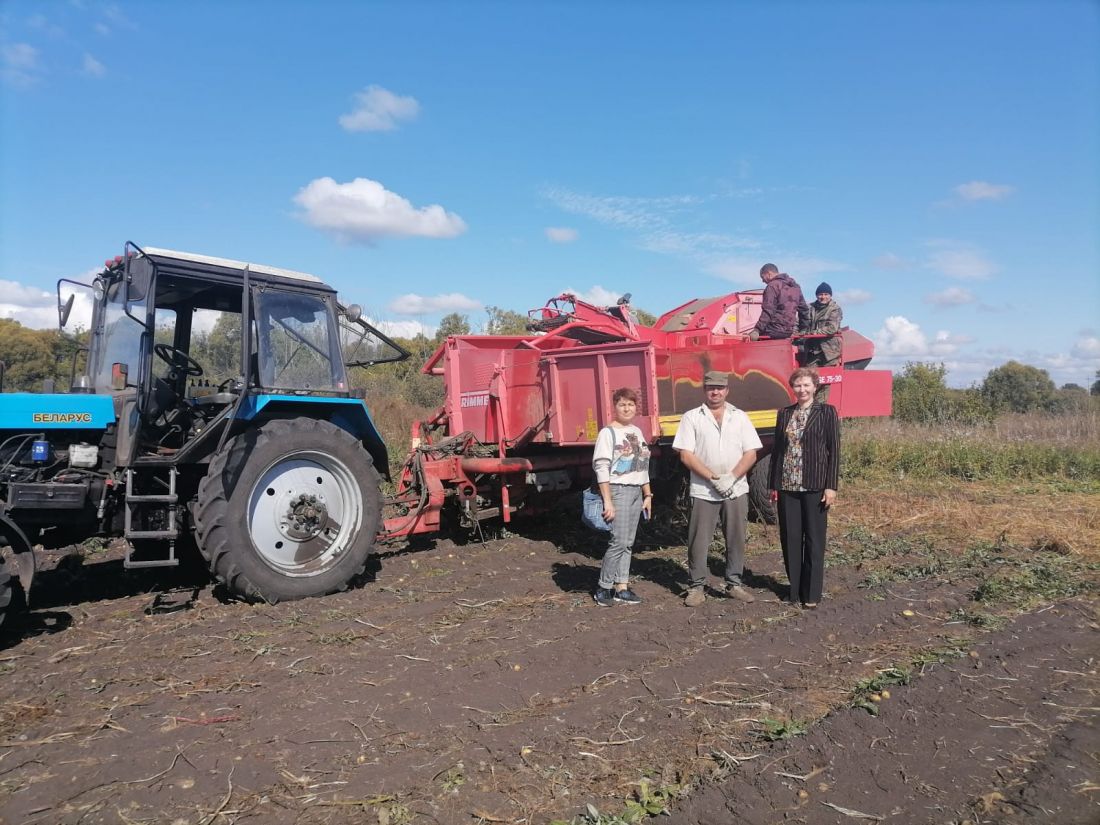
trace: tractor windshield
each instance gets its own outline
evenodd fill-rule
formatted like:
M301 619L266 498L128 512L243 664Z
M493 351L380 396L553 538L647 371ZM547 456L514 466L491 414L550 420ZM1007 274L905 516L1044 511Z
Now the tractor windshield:
M258 359L260 386L270 389L347 391L348 386L336 328L334 309L330 301L321 296L267 289L256 292L256 314L258 330Z

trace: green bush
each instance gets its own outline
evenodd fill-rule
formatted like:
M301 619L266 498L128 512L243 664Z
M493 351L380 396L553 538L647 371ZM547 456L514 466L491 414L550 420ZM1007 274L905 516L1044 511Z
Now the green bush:
M1007 410L1020 413L1039 411L1054 412L1058 410L1059 402L1054 383L1046 371L1014 361L1010 361L1005 364L990 371L983 382L980 390L982 397L990 407L998 411Z
M961 390L948 388L945 383L946 367L942 364L917 363L909 362L894 380L893 391L893 417L905 422L932 424L973 424L991 420L995 411L986 404L980 394L973 389Z

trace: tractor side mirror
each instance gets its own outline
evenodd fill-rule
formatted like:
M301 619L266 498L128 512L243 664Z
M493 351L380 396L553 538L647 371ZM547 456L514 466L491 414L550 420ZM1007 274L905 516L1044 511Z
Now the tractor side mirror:
M59 327L63 329L66 325L71 313L75 299L75 293L71 293L63 305L59 304Z

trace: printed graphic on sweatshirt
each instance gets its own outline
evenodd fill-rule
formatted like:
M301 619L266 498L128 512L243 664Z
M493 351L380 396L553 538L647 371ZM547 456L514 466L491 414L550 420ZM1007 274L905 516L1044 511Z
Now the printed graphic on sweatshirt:
M618 476L628 473L647 470L649 465L650 453L648 445L638 437L637 433L628 431L624 433L615 433L616 441L614 445L610 470L612 476Z

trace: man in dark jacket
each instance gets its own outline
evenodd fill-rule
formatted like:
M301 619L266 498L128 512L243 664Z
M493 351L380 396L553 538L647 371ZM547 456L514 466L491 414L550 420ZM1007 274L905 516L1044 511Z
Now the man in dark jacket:
M755 327L749 334L750 341L762 337L777 339L790 338L798 329L807 326L809 322L809 309L799 285L787 273L780 273L775 264L767 263L760 269L760 277L766 285L762 297L762 309L760 317Z

